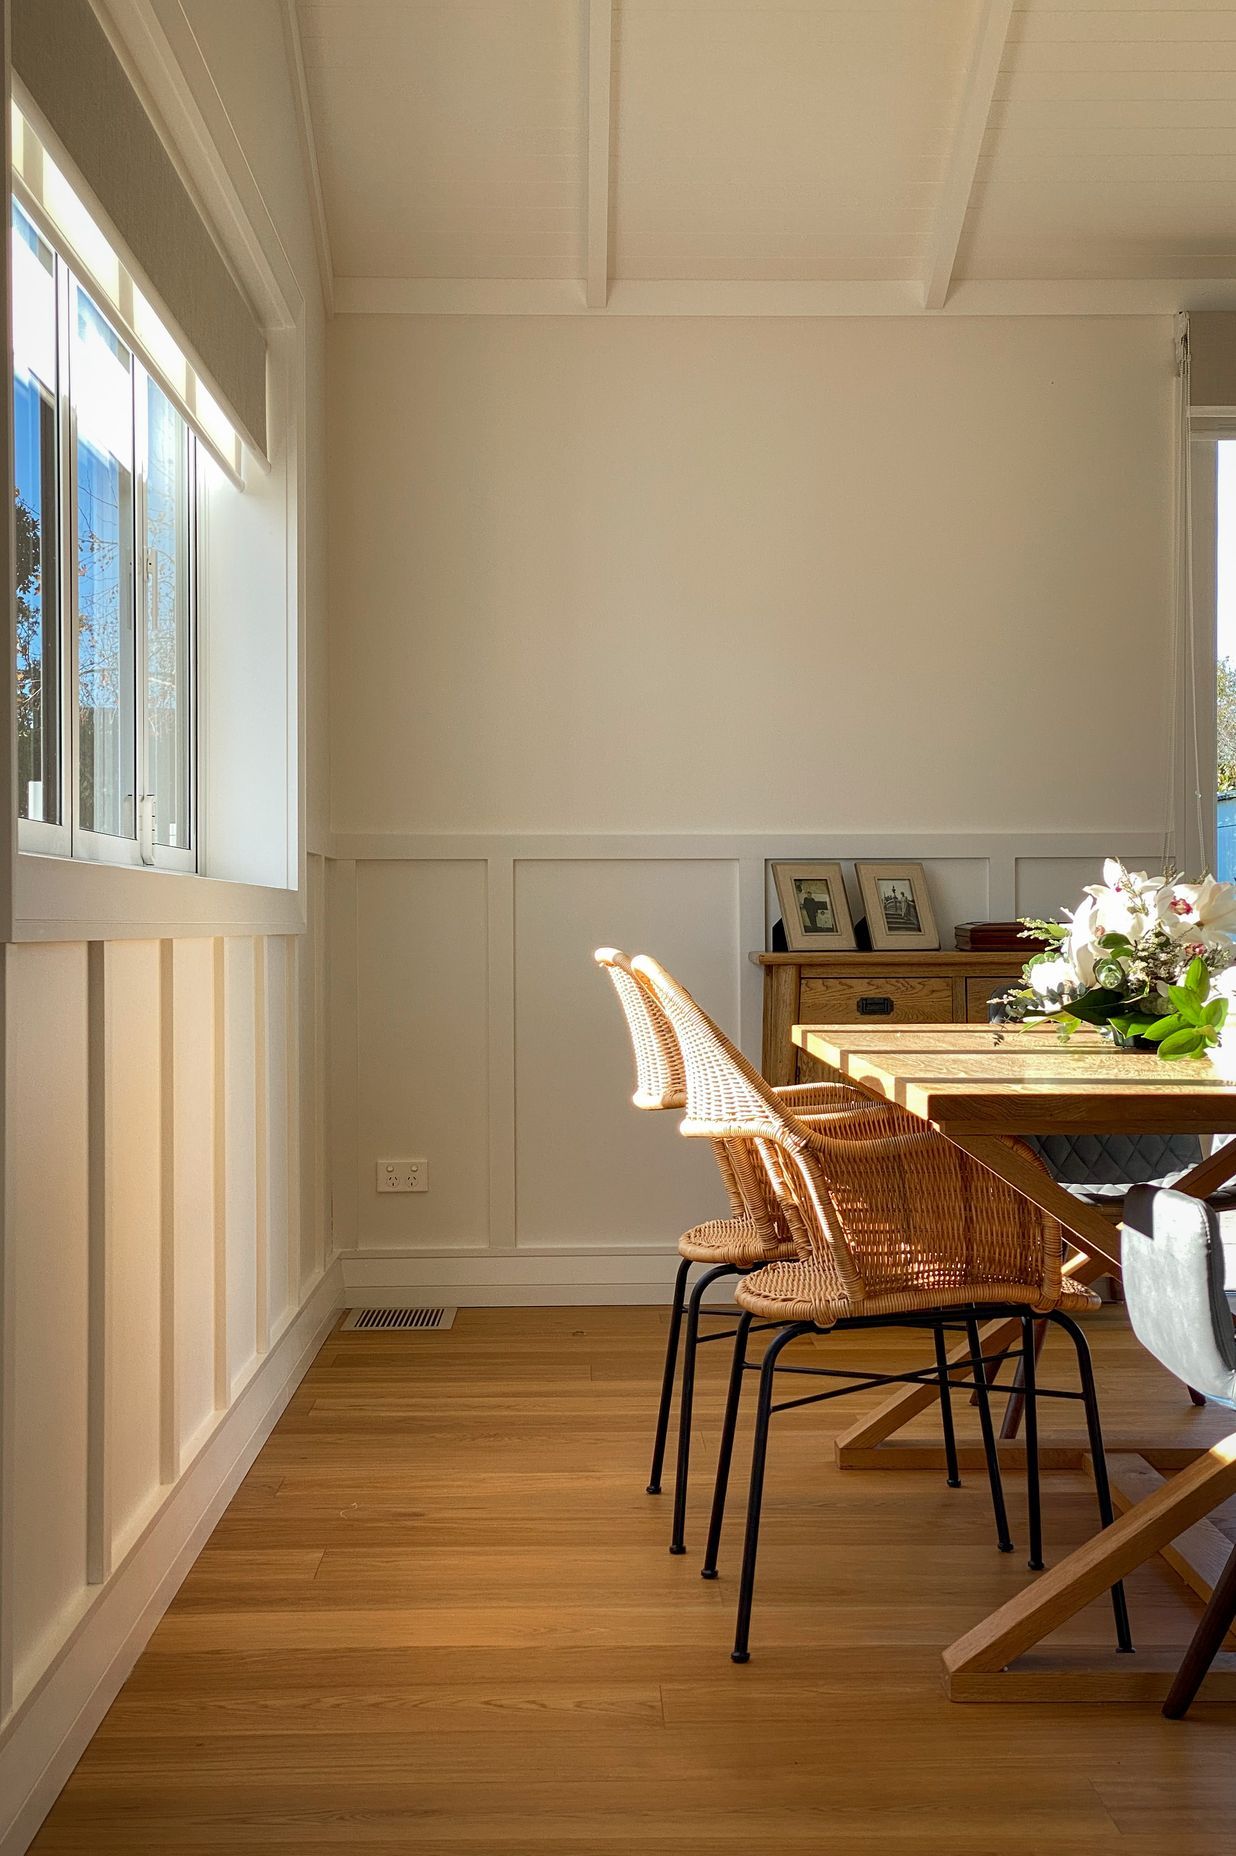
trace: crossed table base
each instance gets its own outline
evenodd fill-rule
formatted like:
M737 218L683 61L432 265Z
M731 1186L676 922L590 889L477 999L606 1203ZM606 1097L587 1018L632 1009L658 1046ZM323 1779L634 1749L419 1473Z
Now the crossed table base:
M1052 1030L936 1024L874 1031L848 1026L794 1026L795 1044L869 1093L914 1112L1063 1226L1074 1248L1064 1271L1082 1285L1120 1272L1119 1231L1099 1209L1066 1192L1009 1137L1058 1133L1236 1133L1236 1089L1211 1061L1167 1065L1152 1055L1116 1051L1090 1033L1061 1046ZM1108 1452L1108 1467L1119 1516L1114 1524L1062 1559L944 1651L944 1690L953 1701L1116 1700L1160 1701L1165 1695L1184 1648L1120 1653L1036 1646L1119 1580L1158 1553L1201 1598L1208 1598L1232 1545L1205 1517L1236 1490L1236 1432L1205 1450L1155 1447ZM913 1386L891 1397L836 1439L836 1462L846 1469L943 1468L941 1447L897 1434L938 1396L931 1386ZM1236 1141L1205 1159L1177 1184L1179 1190L1204 1198L1236 1176ZM1043 1438L1038 1453L1043 1468L1089 1469L1085 1445ZM1221 1652L1206 1680L1205 1699L1236 1700L1236 1653ZM1015 1343L1018 1324L1004 1319L982 1329L985 1353ZM970 1374L969 1350L962 1345L949 1356L961 1381ZM1024 1445L1001 1443L1001 1463L1024 1463ZM962 1466L983 1467L981 1451L959 1446Z

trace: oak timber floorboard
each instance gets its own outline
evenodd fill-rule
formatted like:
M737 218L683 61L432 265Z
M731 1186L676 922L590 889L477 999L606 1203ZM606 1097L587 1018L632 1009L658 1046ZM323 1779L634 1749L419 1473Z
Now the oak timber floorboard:
M970 1472L955 1492L935 1473L838 1471L830 1440L881 1393L777 1417L773 1434L750 1666L728 1662L747 1433L741 1437L719 1581L698 1579L704 1500L728 1347L701 1354L697 1464L686 1559L668 1556L669 1503L643 1494L665 1322L663 1309L462 1310L446 1334L332 1335L221 1521L33 1845L37 1856L239 1856L350 1850L437 1856L744 1856L758 1848L796 1856L989 1856L1012 1847L1057 1856L1230 1856L1236 1804L1235 1711L1201 1700L1186 1723L1165 1723L1154 1706L954 1706L942 1697L939 1656L946 1645L1026 1584L1023 1476L1006 1477L1017 1554L995 1552L984 1477ZM1087 1322L1110 1436L1200 1448L1229 1429L1231 1415L1200 1409L1141 1352L1116 1309ZM1143 1645L1184 1645L1200 1607L1161 1560L1129 1581L1134 1630ZM1093 1489L1081 1469L1043 1476L1048 1563L1093 1532ZM921 1336L855 1335L803 1344L800 1358L891 1367L920 1363ZM1107 1645L1111 1613L1099 1601L1059 1634L1060 1643ZM1081 1437L1077 1407L1045 1406L1043 1435ZM1051 1335L1041 1381L1071 1385L1069 1351ZM977 1435L975 1414L963 1397L953 1403L963 1440ZM937 1420L927 1411L906 1432L934 1440ZM1236 1539L1236 1502L1214 1524Z

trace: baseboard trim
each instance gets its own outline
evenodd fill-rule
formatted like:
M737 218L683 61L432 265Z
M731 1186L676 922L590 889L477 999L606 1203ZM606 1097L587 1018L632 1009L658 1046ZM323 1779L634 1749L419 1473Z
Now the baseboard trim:
M660 1305L668 1300L677 1258L673 1250L629 1249L600 1253L566 1249L518 1253L440 1253L417 1256L356 1253L342 1256L344 1305L402 1307L440 1301L459 1306Z
M337 1261L329 1266L307 1300L198 1453L66 1641L56 1659L0 1732L0 1799L13 1802L10 1815L0 1822L0 1856L23 1856L193 1562L335 1322L343 1299L341 1273Z

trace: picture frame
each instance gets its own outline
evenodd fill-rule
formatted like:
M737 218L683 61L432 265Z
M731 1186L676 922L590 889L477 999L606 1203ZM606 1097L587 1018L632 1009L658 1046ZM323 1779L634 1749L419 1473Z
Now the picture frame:
M854 951L856 943L841 864L837 862L773 862L772 869L777 896L781 907L787 949L794 952L823 952Z
M922 862L856 861L855 869L873 950L887 952L939 949L940 941Z

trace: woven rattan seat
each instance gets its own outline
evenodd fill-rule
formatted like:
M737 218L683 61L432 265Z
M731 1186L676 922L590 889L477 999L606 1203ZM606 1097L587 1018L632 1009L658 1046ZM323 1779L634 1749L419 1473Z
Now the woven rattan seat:
M683 1258L702 1263L730 1262L740 1268L752 1268L769 1262L770 1246L766 1234L750 1218L730 1218L703 1223L685 1232L678 1241L678 1251ZM798 1252L788 1232L772 1256L794 1260Z
M759 1319L789 1322L807 1321L824 1329L850 1317L934 1311L951 1303L958 1307L1017 1304L1035 1306L1024 1286L1013 1283L937 1283L929 1267L924 1267L922 1285L867 1295L854 1302L838 1293L834 1277L811 1260L768 1263L736 1285L735 1302ZM1090 1289L1066 1283L1053 1306L1070 1313L1085 1313L1101 1305L1098 1297Z

